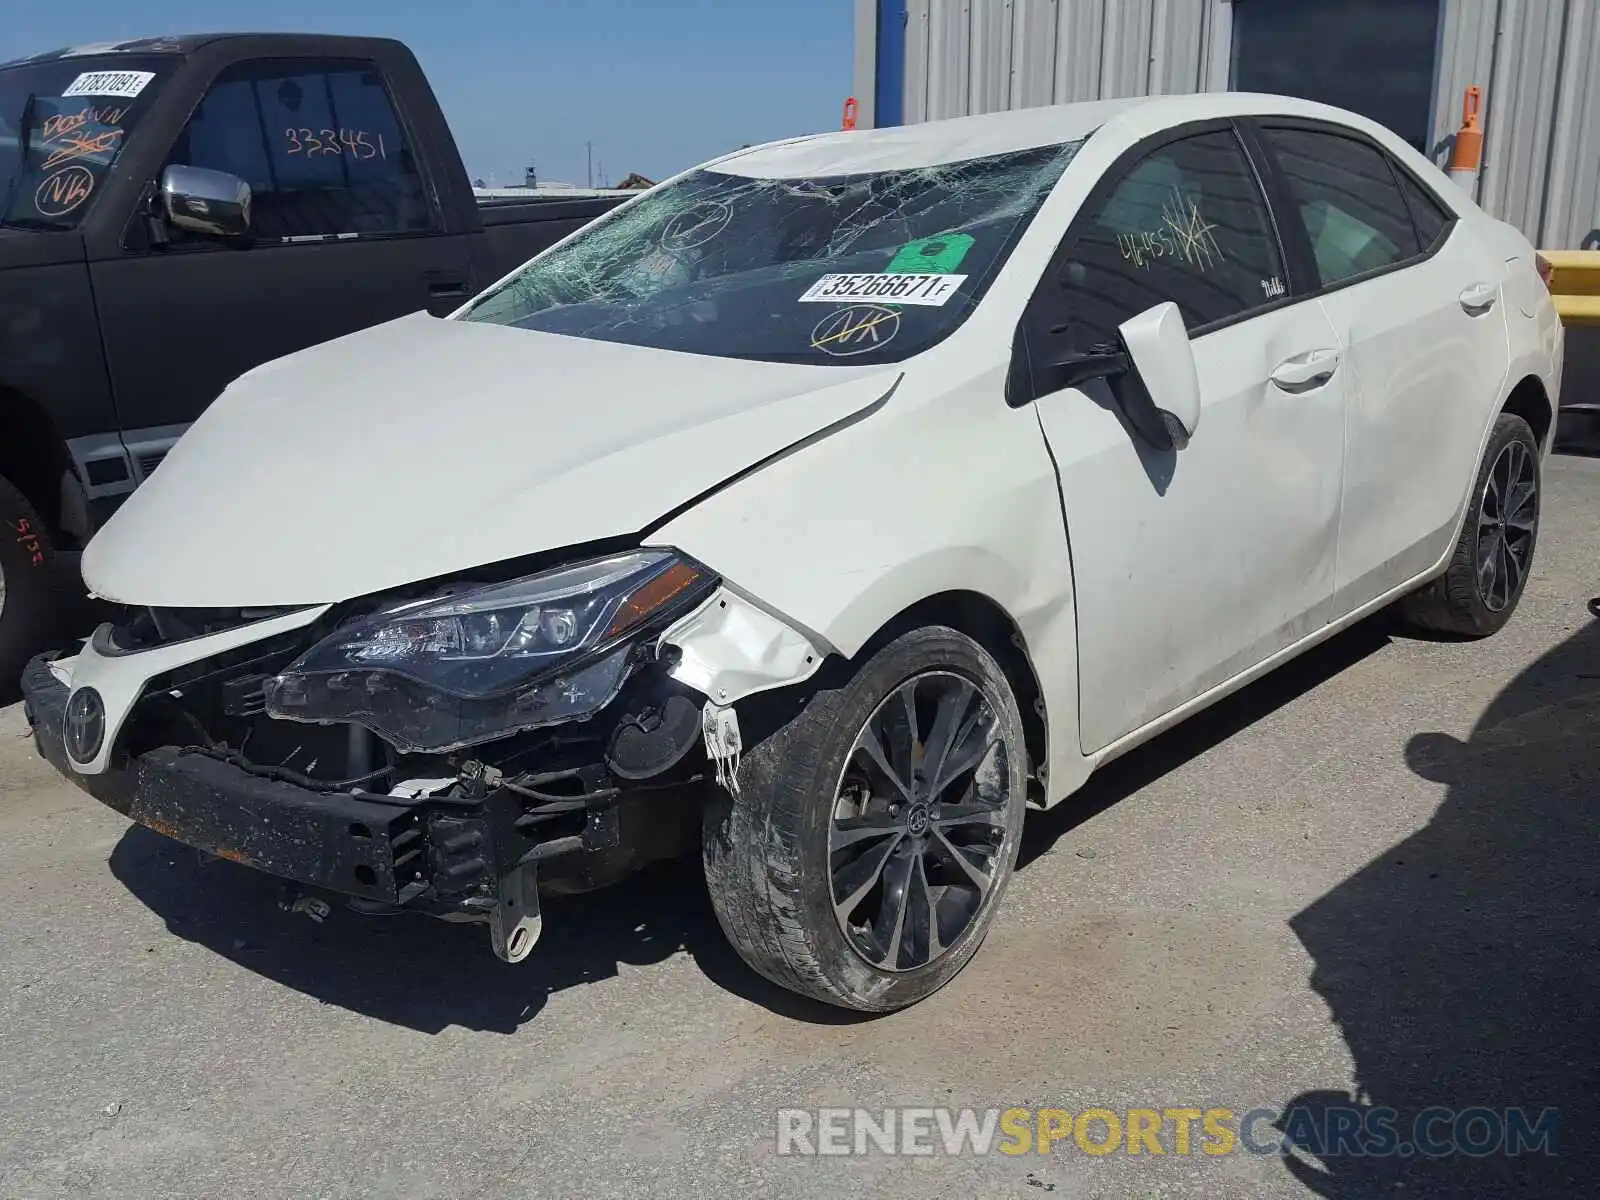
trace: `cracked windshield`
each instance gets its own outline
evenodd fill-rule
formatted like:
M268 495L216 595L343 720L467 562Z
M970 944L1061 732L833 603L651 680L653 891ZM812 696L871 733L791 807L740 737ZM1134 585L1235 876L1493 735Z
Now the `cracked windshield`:
M660 189L539 259L475 304L463 319L671 350L775 361L809 362L894 361L920 352L947 335L966 318L1082 141L923 168L807 179L760 179L702 169Z
M74 228L89 208L129 134L151 102L171 61L161 57L136 58L125 54L103 59L79 57L31 62L0 69L0 223L18 228Z

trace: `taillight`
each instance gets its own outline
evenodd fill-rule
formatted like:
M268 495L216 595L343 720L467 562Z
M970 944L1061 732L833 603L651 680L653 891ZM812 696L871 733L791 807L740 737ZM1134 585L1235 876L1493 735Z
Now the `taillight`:
M1551 261L1541 254L1535 253L1536 269L1547 291L1551 290L1554 267Z

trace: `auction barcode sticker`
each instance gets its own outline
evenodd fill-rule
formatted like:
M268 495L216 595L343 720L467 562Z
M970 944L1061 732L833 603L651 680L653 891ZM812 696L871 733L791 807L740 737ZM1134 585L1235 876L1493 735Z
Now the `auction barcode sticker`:
M853 274L836 273L823 275L798 299L803 302L854 303L862 301L876 301L881 303L935 306L943 306L955 293L968 276L960 274L917 274L913 273Z
M99 71L79 74L60 94L63 98L82 96L108 96L132 99L137 97L155 77L153 72L141 71Z

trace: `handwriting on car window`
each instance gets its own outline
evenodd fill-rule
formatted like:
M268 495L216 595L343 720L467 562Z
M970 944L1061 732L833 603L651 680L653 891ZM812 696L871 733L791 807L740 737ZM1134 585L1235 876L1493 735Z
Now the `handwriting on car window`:
M1195 200L1174 189L1162 210L1160 224L1155 230L1116 234L1116 240L1122 258L1140 268L1146 268L1156 259L1173 257L1203 273L1223 261L1223 255L1214 233L1216 226L1203 217Z
M319 130L289 127L285 131L286 153L290 155L303 154L307 157L313 157L348 154L359 161L387 158L387 148L382 134L359 129L342 128L338 129L324 128Z
M78 159L112 158L119 147L124 130L117 128L103 128L96 132L85 132L90 127L116 126L126 114L127 106L98 108L87 106L74 113L55 114L46 120L41 129L40 144L48 152L39 169L49 171Z

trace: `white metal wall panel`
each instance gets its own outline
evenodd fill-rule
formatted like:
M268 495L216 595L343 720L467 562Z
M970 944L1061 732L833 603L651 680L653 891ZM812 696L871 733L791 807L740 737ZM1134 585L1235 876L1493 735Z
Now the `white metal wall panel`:
M968 112L975 113L1002 111L1011 107L1012 60L1014 0L980 0L973 9L971 20L971 75L969 87Z
M929 85L931 0L908 0L906 10L904 92L904 121L909 124L927 120L929 115Z
M1561 38L1567 4L1559 0L1504 0L1499 44L1486 125L1485 168L1480 184L1480 203L1498 217L1517 225L1538 241L1562 50Z
M1013 105L1017 107L1035 107L1053 103L1058 45L1058 22L1063 5L1056 0L1014 0L1012 48L1013 83ZM1062 0L1070 8L1072 0Z
M1205 47L1204 35L1209 6L1201 0L1155 0L1152 13L1150 58L1151 62L1150 94L1186 94L1203 90Z
M970 42L973 0L929 0L927 106L930 119L967 115L970 111L968 97L972 58ZM984 0L975 0L980 6Z
M1152 11L1156 0L1118 0L1106 4L1104 18L1100 98L1116 98L1150 94Z
M1600 248L1600 70L1600 9L1584 0L1571 0L1564 40L1565 54L1558 93L1555 132L1552 140L1542 227L1537 240L1549 248Z
M1067 103L1102 98L1102 49L1104 37L1105 0L1055 0L1058 7L1057 26L1057 43L1051 103Z

